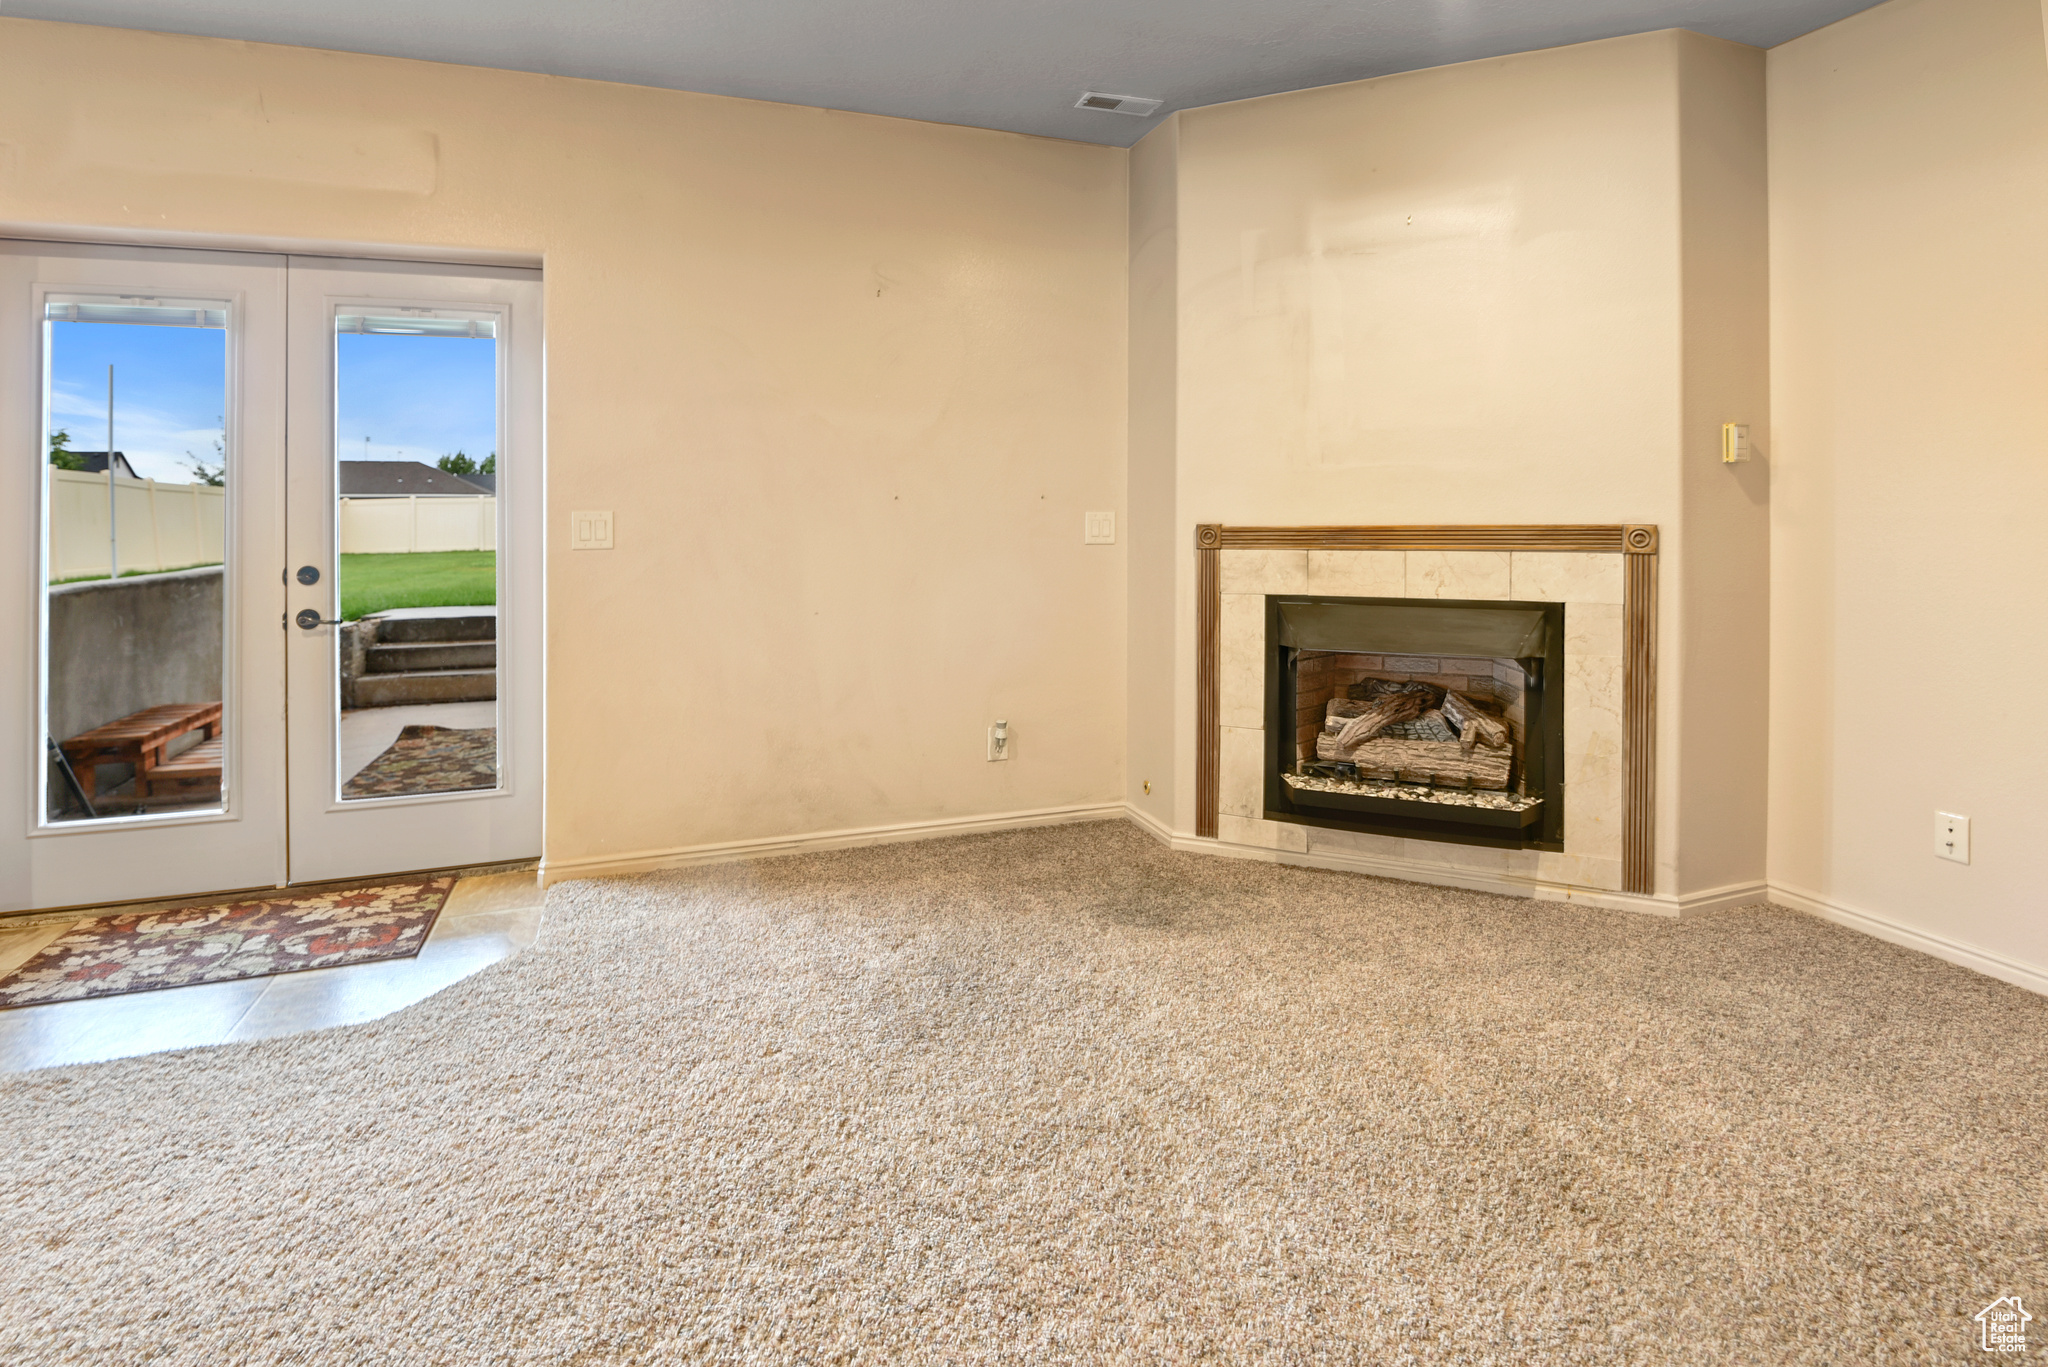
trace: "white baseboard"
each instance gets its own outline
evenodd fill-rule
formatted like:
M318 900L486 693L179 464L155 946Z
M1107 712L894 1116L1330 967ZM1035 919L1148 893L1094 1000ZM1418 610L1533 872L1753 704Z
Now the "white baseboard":
M637 873L749 859L1052 825L1115 819L1129 814L1123 802L1066 806L919 822L885 825L608 855L542 861L539 879L544 886L567 880Z
M1171 828L1147 812L1134 805L1126 803L1123 814L1144 832L1170 847L1174 845L1176 837Z
M2048 997L2048 969L1990 950L1913 928L1884 916L1839 904L1817 894L1774 882L1768 887L1770 901L1940 959Z

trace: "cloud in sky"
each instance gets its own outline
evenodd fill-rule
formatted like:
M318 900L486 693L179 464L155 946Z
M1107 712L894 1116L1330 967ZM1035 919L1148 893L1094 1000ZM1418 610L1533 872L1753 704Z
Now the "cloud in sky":
M119 402L118 372L115 447L124 453L140 476L166 482L192 482L191 463L195 458L211 466L221 463L214 444L221 439L221 428L211 420L204 426L186 426L190 416L133 403ZM50 398L52 427L70 432L72 450L104 450L107 410L104 390L96 394L81 394L74 385L55 384Z
M215 448L226 407L226 333L218 330L115 324L56 323L52 331L50 428L69 430L73 450L103 450L105 443L107 365L115 366L115 444L145 478L189 482L192 459L218 464ZM338 337L337 455L346 460L366 458L432 462L459 449L480 461L496 448L496 351L491 340L372 335Z

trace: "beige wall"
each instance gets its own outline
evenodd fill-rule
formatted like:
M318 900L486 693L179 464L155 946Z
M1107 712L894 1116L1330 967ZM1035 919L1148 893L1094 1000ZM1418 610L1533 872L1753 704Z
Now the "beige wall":
M1178 535L1176 419L1178 338L1177 289L1178 115L1173 115L1130 150L1128 533L1129 608L1127 801L1164 829L1174 826L1177 737L1193 719L1175 716L1176 675L1190 666L1175 630L1179 620L1177 570L1185 549Z
M1769 450L1769 244L1765 54L1758 49L1686 34L1678 46L1682 334L1681 529L1670 590L1679 605L1677 750L1672 757L1682 780L1679 841L1680 885L1694 891L1756 881L1766 864L1769 713L1769 469L1760 459L1729 465L1721 461L1721 427L1726 421L1746 424L1757 447Z
M1118 149L684 93L307 50L0 19L0 221L146 234L178 232L501 250L545 257L551 525L548 857L559 860L1118 799L1123 789L1124 549L1081 545L1082 512L1124 508L1125 153ZM617 550L568 554L565 511L615 509ZM1016 759L987 764L983 732L996 716L1013 723Z
M1761 426L1765 297L1760 53L1693 35L1668 31L1183 112L1178 127L1177 521L1172 543L1182 590L1180 655L1192 650L1192 529L1203 520L1250 524L1655 522L1665 530L1658 892L1689 893L1762 877L1763 689L1764 534L1759 489L1732 483L1717 461L1720 409L1739 400ZM1716 718L1754 737L1727 757L1675 722L1694 691L1732 688ZM1170 701L1161 682L1133 675L1134 711L1192 710L1192 677L1182 672ZM1175 827L1193 830L1192 724L1181 727ZM1694 592L1687 572L1701 564L1735 576ZM1743 804L1731 834L1712 806L1733 793ZM1688 290L1731 292L1726 303L1691 307ZM1732 224L1739 238L1715 248L1705 238ZM1702 802L1680 804L1696 767Z
M2042 585L2048 582L2048 246L2048 69L2036 0L1895 0L1770 53L1774 441L1771 881L1781 895L1875 931L2048 990L2048 900L2039 875L2048 832L2039 793L2048 747L2037 727L1998 724L1996 699L2025 696L2048 669ZM1974 863L1964 867L1934 857L1937 810L1974 818Z

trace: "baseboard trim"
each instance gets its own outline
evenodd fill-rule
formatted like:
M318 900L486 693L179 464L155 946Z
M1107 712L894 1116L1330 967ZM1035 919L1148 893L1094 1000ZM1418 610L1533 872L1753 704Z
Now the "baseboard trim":
M1075 805L918 822L845 829L804 834L565 859L543 859L539 877L543 886L573 879L613 876L785 855L1053 825L1116 819L1128 814L1123 803Z
M1171 848L1177 838L1171 828L1157 818L1133 804L1125 803L1123 815L1146 833Z
M1768 888L1770 902L1824 919L1882 940L1929 955L2048 997L2048 969L1987 949L1907 926L1890 918L1835 902L1816 893L1773 882Z

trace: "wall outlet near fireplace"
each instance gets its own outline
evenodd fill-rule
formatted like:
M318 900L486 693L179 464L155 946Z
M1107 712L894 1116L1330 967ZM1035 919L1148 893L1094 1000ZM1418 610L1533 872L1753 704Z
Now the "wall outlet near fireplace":
M1936 855L1965 865L1971 863L1970 842L1970 817L1938 811Z
M999 761L1007 761L1011 756L1012 740L1009 731L1009 723L1005 720L998 720L991 725L988 732L987 759L992 762Z

